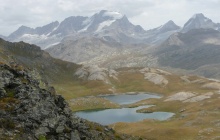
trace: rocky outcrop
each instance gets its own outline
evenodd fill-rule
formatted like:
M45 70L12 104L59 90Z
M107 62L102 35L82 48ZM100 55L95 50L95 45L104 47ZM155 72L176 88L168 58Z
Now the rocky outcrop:
M172 74L163 70L150 68L144 68L138 71L143 74L144 74L144 79L148 80L148 81L153 83L157 85L161 85L166 86L169 82L165 77L166 75L170 75Z
M201 100L212 98L210 97L214 94L211 92L207 92L209 93L205 93L205 94L194 97L191 98L184 101L185 102L194 102L203 101Z
M213 82L205 84L201 87L203 88L212 89L220 90L220 83L216 82Z
M0 139L33 140L43 140L47 139L52 140L100 140L129 139L133 139L125 136L121 136L117 134L111 129L107 127L102 126L98 124L92 123L82 119L75 116L69 108L63 97L59 95L56 95L54 88L43 89L39 87L39 81L32 78L28 71L21 68L17 68L15 69L4 64L0 64Z
M177 93L168 97L165 101L182 101L183 103L190 102L197 102L207 99L211 98L212 95L214 95L214 93L210 92L199 95L197 94L199 93L185 92L181 92Z
M81 79L85 80L89 80L89 81L93 80L97 80L102 81L108 84L110 83L109 77L110 78L112 78L117 80L117 76L118 74L115 70L109 69L110 70L103 68L99 68L98 66L94 65L90 65L88 66L84 66L78 69L77 70L75 73L76 76Z
M153 83L157 85L167 85L168 84L168 80L164 78L166 77L163 76L155 73L145 73L144 75L145 77L144 78Z
M165 101L183 101L195 96L196 96L196 94L189 92L180 92L178 93L177 93L168 97Z

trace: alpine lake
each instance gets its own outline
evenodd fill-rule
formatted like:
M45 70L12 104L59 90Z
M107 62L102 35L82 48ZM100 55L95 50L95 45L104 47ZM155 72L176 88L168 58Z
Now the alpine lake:
M135 122L140 121L146 119L153 119L162 121L168 119L174 115L174 113L168 112L162 112L142 113L138 113L137 110L150 107L154 105L143 105L145 106L140 106L132 108L124 108L112 109L92 110L81 111L74 113L78 116L87 120L99 123L103 125L108 125L120 122ZM121 105L126 105L130 104L143 100L151 98L161 98L161 96L154 94L143 92L140 92L136 93L130 93L115 95L104 95L98 96L104 98L111 101L112 102L117 103Z

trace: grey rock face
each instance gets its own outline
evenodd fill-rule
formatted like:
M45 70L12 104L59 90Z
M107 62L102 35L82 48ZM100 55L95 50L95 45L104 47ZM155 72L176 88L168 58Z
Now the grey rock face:
M58 28L50 34L50 36L58 34L61 36L63 36L75 33L84 27L86 25L83 25L83 21L87 19L87 17L77 16L76 17L72 16L65 19L65 20L61 22Z
M97 38L90 37L86 37L76 40L67 40L62 42L64 43L61 43L51 48L46 49L46 51L50 53L53 57L62 59L68 61L76 63L78 63L86 61L96 57L102 54L105 54L113 52L113 51L117 49L112 45L105 41Z
M42 34L46 35L50 33L57 27L58 27L59 23L60 22L57 21L53 22L44 26L35 28L35 33L40 35L44 35Z

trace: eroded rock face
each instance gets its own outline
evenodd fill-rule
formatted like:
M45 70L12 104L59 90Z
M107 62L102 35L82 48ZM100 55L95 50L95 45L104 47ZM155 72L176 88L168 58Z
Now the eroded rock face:
M26 70L16 70L6 65L0 64L0 139L33 140L37 140L44 137L50 140L100 140L107 139L112 140L116 139L114 134L113 130L107 127L104 127L98 124L92 123L77 117L72 113L62 96L54 94L48 90L39 88L39 81L33 79ZM124 139L119 137L118 139ZM129 137L125 137L126 140Z

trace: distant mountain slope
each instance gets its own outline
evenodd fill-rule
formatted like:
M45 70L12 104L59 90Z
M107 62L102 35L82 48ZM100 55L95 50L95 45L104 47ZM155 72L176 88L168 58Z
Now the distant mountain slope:
M50 34L58 27L59 23L60 22L56 21L54 22L53 22L44 26L35 28L35 29L26 26L22 26L17 29L17 30L12 33L6 38L5 39L9 40L7 41L17 42L22 41L33 44L40 46L42 47L40 48L45 48L55 43L59 42L62 38L61 38L58 36L53 36L49 37Z
M53 22L44 26L35 28L35 29L25 26L22 26L18 28L15 32L11 33L8 37L9 40L14 40L20 37L21 37L26 34L30 34L35 35L33 34L39 35L43 35L47 36L46 35L51 33L59 24L59 23L60 22L56 21L54 22Z
M202 67L206 66L206 71L208 66L210 66L210 70L212 69L210 65L215 65L220 64L220 32L212 29L195 29L185 33L177 33L173 35L168 39L161 45L155 49L154 56L158 57L158 61L160 65L165 66L167 66L189 70L195 70L199 68L200 68L200 72ZM207 75L204 76L208 76L208 73Z
M31 45L23 42L15 43L8 42L1 39L0 40L0 61L8 64L13 63L11 64L15 63L21 64L26 67L34 70L35 69L37 73L38 73L49 82L55 82L61 79L65 79L74 80L74 77L70 77L69 75L74 75L74 73L79 66L79 65L72 63L52 58L48 53L40 49L41 48L34 45ZM63 75L57 75L58 71L60 73L66 73Z
M156 28L149 30L145 33L145 36L147 36L146 41L147 42L149 42L149 44L153 44L156 45L161 43L166 40L169 36L176 32L180 31L181 27L176 25L171 19L170 21L169 21L163 25L160 26Z
M78 63L85 61L87 61L91 59L99 56L103 54L106 54L115 52L120 44L112 43L110 43L104 40L98 38L92 37L85 37L75 40L71 40L66 39L61 43L53 47L47 49L46 51L48 51L53 57L68 61Z
M82 29L85 25L82 23L88 18L86 17L78 16L74 17L76 16L72 16L65 19L65 20L61 22L57 28L52 32L48 35L50 36L57 35L64 37L63 36L71 34L76 32Z
M171 31L179 30L181 27L177 25L171 20L169 21L163 25L160 26L156 28L149 30L147 31L150 33L152 33L157 34L155 33L159 34Z

